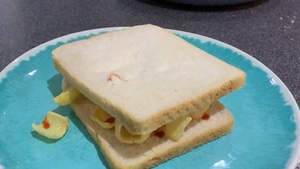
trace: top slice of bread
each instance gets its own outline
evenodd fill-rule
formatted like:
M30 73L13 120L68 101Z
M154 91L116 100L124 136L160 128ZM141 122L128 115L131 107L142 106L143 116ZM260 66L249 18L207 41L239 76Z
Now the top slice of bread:
M93 102L101 107L124 124L128 131L135 134L141 134L148 133L169 122L179 117L202 109L215 100L243 86L245 82L245 73L239 69L232 66L201 50L165 29L152 25L141 25L132 27L118 31L98 35L88 39L78 41L63 45L53 51L53 58L56 69L76 88L83 94Z

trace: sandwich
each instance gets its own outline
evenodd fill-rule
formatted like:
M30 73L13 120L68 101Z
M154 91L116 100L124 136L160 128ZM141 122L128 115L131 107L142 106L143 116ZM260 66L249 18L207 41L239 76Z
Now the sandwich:
M234 119L230 111L225 108L218 100L222 97L244 86L246 75L243 71L222 61L189 43L167 30L154 25L147 24L127 28L120 30L93 36L89 38L62 45L52 52L54 64L57 71L64 77L62 85L63 92L54 99L59 105L69 105L85 126L98 145L107 162L111 168L150 168L187 152L199 146L229 133L233 129Z

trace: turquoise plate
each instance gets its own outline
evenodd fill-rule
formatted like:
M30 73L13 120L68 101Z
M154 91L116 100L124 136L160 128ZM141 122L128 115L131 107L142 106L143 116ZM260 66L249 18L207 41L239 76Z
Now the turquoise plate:
M24 169L43 168L52 169L65 168L88 169L108 167L101 152L83 125L68 107L58 107L53 101L53 97L61 92L60 85L62 78L54 68L51 57L51 51L64 43L86 38L92 35L122 29L123 28L110 28L98 29L76 33L52 40L37 47L25 53L6 67L0 74L0 169L20 168ZM156 167L160 169L186 168L235 169L247 168L252 169L264 169L295 168L300 156L299 141L299 110L293 97L285 85L274 73L261 63L249 55L229 45L207 37L180 31L171 30L177 35L198 47L231 64L244 70L247 74L247 82L244 88L222 98L221 102L232 112L235 118L235 126L233 131L228 135L199 147L188 153L175 158ZM45 114L50 110L54 110L70 118L69 130L62 139L55 141L47 139L39 135L32 129L31 124L35 123L39 124L44 118Z

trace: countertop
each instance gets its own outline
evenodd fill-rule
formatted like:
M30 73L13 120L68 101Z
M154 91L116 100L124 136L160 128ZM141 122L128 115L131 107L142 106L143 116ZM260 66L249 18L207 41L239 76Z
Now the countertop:
M89 0L85 1L75 0L67 0L63 1L55 0L48 1L18 0L0 1L0 70L4 69L8 64L27 51L40 44L64 35L80 31L98 28L121 26L129 26L150 23L171 29L186 31L210 37L225 42L242 50L257 59L272 70L287 86L299 104L300 100L300 9L300 0L273 0L265 1L261 0L250 3L240 5L211 7L178 5L159 0Z

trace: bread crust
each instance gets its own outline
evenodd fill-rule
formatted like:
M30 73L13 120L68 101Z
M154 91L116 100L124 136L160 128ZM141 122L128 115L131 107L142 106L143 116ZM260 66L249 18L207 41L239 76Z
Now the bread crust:
M201 145L225 135L229 133L233 128L234 120L232 114L220 103L218 101L214 102L207 112L210 116L209 120L202 120L198 121L194 120L190 123L179 141L175 142L165 137L161 138L158 137L153 134L142 144L125 144L118 141L114 135L114 129L103 129L90 118L91 114L96 106L91 102L85 96L81 96L73 102L71 106L75 113L84 124L91 135L99 146L110 167L115 169L130 168L135 169L150 168L158 165L172 158L183 154Z

